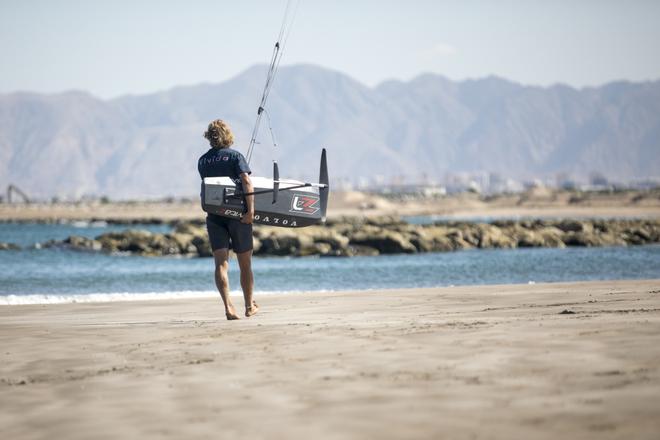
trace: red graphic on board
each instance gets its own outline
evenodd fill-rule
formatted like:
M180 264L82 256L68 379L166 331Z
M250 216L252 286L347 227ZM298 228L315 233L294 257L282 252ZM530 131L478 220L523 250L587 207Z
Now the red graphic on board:
M292 199L292 206L290 212L307 214L312 215L316 213L320 209L319 204L319 197L315 196L295 194Z

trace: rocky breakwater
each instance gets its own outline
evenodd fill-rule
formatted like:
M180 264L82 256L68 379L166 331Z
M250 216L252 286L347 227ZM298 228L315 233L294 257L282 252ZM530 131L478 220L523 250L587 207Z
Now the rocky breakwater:
M42 244L41 247L46 248L59 247L87 251L99 251L109 253L122 253L149 256L164 256L171 255L194 256L210 256L211 252L205 230L201 226L192 223L184 225L177 225L172 233L161 234L143 230L131 229L119 232L111 232L100 235L93 239L79 236L71 236L63 240L52 240Z
M660 220L654 219L634 220L546 220L498 221L491 223L451 222L426 225L415 225L407 223L396 217L361 218L349 217L329 220L326 225L297 229L292 229L258 226L254 228L254 255L275 256L348 256L451 251L475 248L560 247L573 246L618 246L652 244L660 242ZM52 241L41 245L45 247L57 246L83 250L156 256L176 255L205 257L211 254L204 221L175 222L172 233L162 234L139 230L107 233L93 239L73 236L61 241Z
M0 242L0 251L5 250L18 250L22 249L17 245L13 243L10 243Z

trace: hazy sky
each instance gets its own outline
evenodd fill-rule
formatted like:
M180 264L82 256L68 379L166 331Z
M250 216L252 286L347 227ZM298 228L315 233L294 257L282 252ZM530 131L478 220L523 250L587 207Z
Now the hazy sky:
M493 74L528 84L546 85L561 82L575 86L598 85L621 78L635 81L660 78L660 0L473 0L439 1L302 0L282 64L312 63L341 71L370 86L391 78L407 80L423 72L436 72L454 79L476 78ZM281 22L286 0L259 1L175 0L0 0L0 94L20 90L55 92L72 89L87 90L100 97L147 93L180 85L227 80L255 63L267 62Z

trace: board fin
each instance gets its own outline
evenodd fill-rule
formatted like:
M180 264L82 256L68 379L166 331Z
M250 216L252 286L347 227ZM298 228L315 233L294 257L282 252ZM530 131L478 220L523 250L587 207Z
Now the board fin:
M322 221L325 221L326 217L326 213L329 195L329 179L327 163L326 150L324 147L322 150L320 166L319 183L324 185L320 187L320 197L322 217Z
M278 165L276 161L274 161L273 164L273 191L272 204L275 204L277 201L279 189L279 170Z

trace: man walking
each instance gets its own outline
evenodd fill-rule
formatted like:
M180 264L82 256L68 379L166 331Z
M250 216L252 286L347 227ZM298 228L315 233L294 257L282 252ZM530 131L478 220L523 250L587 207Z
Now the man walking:
M253 186L249 177L251 171L243 155L239 152L230 148L234 141L234 137L228 124L219 119L211 122L203 136L209 141L211 148L198 159L198 170L202 179L206 177L230 177L237 186L242 184L243 194L249 194L243 197L247 209L240 220L224 217L209 213L206 220L207 229L215 263L215 282L224 304L227 320L239 319L229 296L228 261L229 249L233 249L237 257L240 270L240 280L245 302L245 316L249 317L257 313L258 307L253 298L253 287L254 283L251 262L253 246L252 233L252 224L254 216L254 205Z

